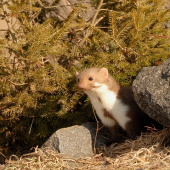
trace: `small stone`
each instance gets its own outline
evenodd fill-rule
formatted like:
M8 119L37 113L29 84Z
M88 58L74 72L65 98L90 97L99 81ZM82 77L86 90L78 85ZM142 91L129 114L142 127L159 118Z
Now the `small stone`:
M78 125L66 128L63 128L58 130L43 144L41 148L44 149L48 149L55 150L60 153L67 156L75 158L86 157L93 157L93 148L95 139L96 129L96 123L84 123L83 125L79 126ZM106 140L103 136L102 131L99 131L98 134L96 143L96 147L98 147L102 145L106 142Z

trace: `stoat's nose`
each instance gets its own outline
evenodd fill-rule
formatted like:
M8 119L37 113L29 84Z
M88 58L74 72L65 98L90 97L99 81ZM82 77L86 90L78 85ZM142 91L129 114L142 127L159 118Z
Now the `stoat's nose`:
M78 88L82 89L83 87L83 85L82 84L78 84Z

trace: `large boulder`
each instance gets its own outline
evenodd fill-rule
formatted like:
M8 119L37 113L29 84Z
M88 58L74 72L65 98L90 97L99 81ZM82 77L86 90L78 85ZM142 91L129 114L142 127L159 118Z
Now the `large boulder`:
M96 132L96 123L84 123L84 124L80 126L76 125L71 127L59 129L43 144L41 148L44 149L49 149L54 150L64 155L75 158L88 157L93 157L93 150ZM106 138L104 138L102 129L101 131L100 129L97 136L96 147L102 146L106 142Z
M152 118L164 126L170 126L170 59L169 57L166 61L159 66L148 67L144 67L140 73L138 75L133 83L132 88L134 93L134 97L140 108Z

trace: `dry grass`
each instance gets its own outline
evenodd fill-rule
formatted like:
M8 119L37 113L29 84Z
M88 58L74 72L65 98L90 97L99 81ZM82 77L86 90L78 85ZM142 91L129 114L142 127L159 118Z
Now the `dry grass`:
M158 169L161 170L170 170L170 146L164 146L169 144L170 134L168 128L156 133L142 134L136 141L127 140L123 143L117 146L112 145L110 148L100 148L99 153L101 154L98 154L92 158L86 158L76 159L63 157L62 155L57 153L53 151L44 151L36 147L34 153L25 154L19 158L19 157L13 155L7 160L5 166L1 169L9 170L13 169L14 170L37 170L67 169L71 170L72 169L78 169L85 170L83 169L98 170L105 170L103 169L112 170L127 170L131 169L136 170L141 170L145 169L149 170L153 169L154 170Z

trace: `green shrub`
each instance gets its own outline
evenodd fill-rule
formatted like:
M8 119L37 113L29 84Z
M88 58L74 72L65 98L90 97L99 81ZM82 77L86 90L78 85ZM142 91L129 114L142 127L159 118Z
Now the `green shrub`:
M11 15L15 17L19 20L20 24L19 28L10 28L6 37L0 40L1 45L0 62L0 144L1 148L10 148L17 149L24 146L30 147L34 145L40 144L55 131L59 128L89 121L93 119L93 115L89 100L83 93L77 90L75 75L75 71L80 71L89 67L107 67L112 75L116 78L120 85L130 85L137 74L143 67L160 64L169 56L170 52L169 48L170 40L169 30L165 29L162 24L169 20L169 10L164 10L162 1L150 0L145 0L139 1L135 0L123 1L118 0L108 1L99 7L91 23L84 22L76 13L81 9L79 5L70 15L65 21L56 23L51 19L47 19L42 23L37 22L42 9L36 0L28 1L15 0L12 5L7 5L11 12L10 15L6 13L2 9L1 13L7 21ZM5 5L1 0L1 7Z

